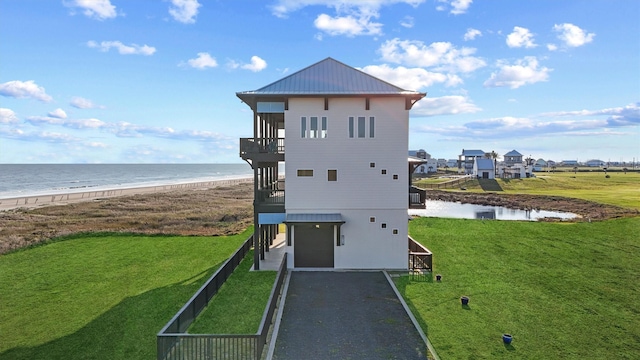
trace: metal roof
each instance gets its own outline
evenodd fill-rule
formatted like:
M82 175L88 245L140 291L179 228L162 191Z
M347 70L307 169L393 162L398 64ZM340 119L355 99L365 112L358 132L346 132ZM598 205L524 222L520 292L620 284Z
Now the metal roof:
M342 218L341 214L337 213L326 214L316 213L293 213L288 215L287 213L285 223L343 223L345 222Z
M407 96L419 99L427 94L403 89L328 57L323 60L296 72L284 78L256 90L235 93L245 102L251 98L258 97L308 95L385 95Z
M476 165L478 170L493 170L494 168L494 161L491 159L476 159Z
M505 156L524 156L515 150L513 150L509 152L504 155Z
M463 148L462 156L484 156L484 151L480 150L464 150Z

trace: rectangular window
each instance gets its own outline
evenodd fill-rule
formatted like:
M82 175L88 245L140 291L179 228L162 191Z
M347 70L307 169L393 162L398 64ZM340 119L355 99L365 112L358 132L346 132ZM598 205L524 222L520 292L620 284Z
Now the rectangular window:
M370 138L374 138L375 132L374 133L375 125L375 119L374 117L370 117L369 120L369 136Z
M354 138L354 117L349 117L349 138Z
M364 138L365 136L365 117L358 117L358 138Z
M313 170L311 169L301 169L297 170L297 176L300 177L312 177L313 175Z
M337 181L337 170L328 170L328 181Z
M321 130L320 137L322 138L326 138L327 136L327 117L322 117L321 120Z
M310 117L310 138L318 138L318 117Z
M307 124L306 117L301 117L301 138L306 138L307 136L307 127L306 129Z
M369 221L372 223L375 222L375 217L370 217Z

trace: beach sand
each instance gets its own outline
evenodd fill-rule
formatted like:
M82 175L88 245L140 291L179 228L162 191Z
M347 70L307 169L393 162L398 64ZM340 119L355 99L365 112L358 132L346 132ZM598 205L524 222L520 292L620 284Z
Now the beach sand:
M126 233L212 236L234 234L242 231L253 223L253 181L249 178L235 180L226 180L99 191L73 192L65 194L45 195L0 200L0 254L44 242L60 236L89 232L111 232Z

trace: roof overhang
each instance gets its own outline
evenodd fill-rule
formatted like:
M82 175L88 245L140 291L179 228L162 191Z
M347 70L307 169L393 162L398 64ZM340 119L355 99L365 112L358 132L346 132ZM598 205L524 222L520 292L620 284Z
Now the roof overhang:
M322 223L341 224L345 223L340 213L332 213L328 214L318 213L288 213L284 222L288 224L305 223Z

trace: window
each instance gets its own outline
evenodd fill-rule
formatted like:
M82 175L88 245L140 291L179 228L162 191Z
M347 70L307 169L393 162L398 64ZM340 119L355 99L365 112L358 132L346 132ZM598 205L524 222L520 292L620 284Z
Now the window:
M358 138L364 138L365 136L365 117L358 117Z
M318 132L318 117L310 117L310 138L318 138L319 133Z
M369 221L372 223L375 222L375 217L370 217Z
M374 117L370 117L369 120L369 136L370 138L374 138L375 133L374 128L375 130L375 119Z
M349 117L349 138L354 138L354 117Z
M328 170L328 181L337 181L337 170Z
M322 138L326 138L327 136L327 117L322 117L321 120L321 130L320 137Z
M393 229L393 234L396 235L398 234L398 229Z
M375 162L371 162L370 164L370 168L375 168Z
M394 174L393 177L394 180L398 180L398 175L396 174Z
M311 169L301 169L297 170L297 176L300 177L312 177L313 175L313 170Z
M382 169L381 172L382 176L383 175L387 174L387 170L386 169Z
M387 226L387 224L386 223L382 223L381 226L381 228L385 229Z
M306 126L307 124L306 117L301 117L301 138L306 138L307 136L307 130Z

